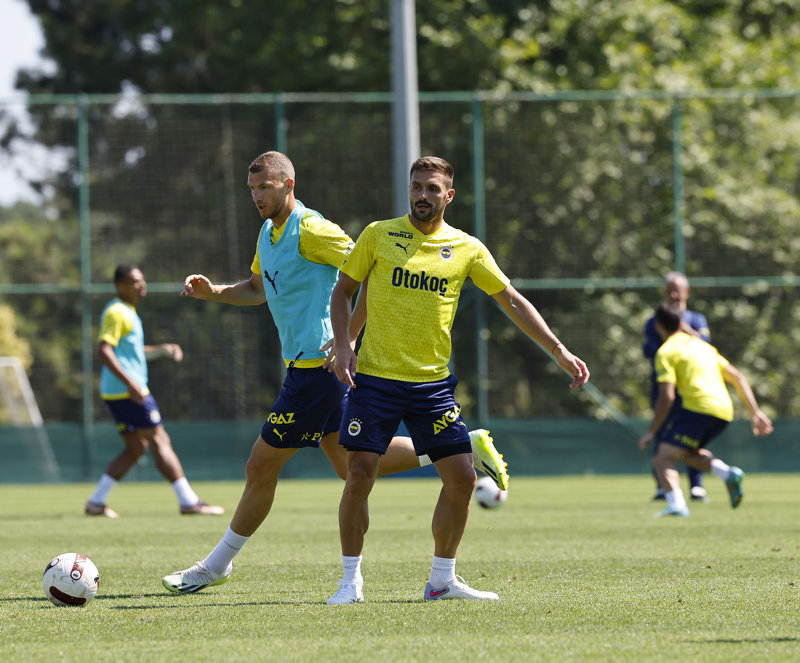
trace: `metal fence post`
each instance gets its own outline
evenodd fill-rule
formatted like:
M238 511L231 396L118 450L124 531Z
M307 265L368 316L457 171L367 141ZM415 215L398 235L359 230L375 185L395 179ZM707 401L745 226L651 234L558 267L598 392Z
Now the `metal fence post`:
M484 124L480 96L476 91L472 100L473 185L474 205L474 235L484 243L486 239L485 201ZM488 425L489 414L488 393L489 385L488 352L488 335L486 305L486 300L482 293L476 293L475 304L476 362L477 408L479 424L484 427Z
M91 239L89 157L89 101L82 94L77 101L78 118L77 139L79 214L81 234L80 247L81 299L82 323L82 399L83 471L86 478L92 475L93 450L93 346L91 299L92 278L91 269Z
M685 248L683 226L685 208L683 182L682 157L682 118L681 97L673 97L671 116L672 134L673 178L673 212L674 234L674 251L675 269L683 274L686 270L685 257Z

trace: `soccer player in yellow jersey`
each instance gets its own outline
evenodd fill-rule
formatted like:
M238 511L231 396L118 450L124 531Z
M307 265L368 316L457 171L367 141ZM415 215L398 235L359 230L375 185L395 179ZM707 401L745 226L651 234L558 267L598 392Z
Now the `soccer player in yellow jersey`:
M667 499L667 507L655 516L688 516L689 512L675 465L678 460L705 472L712 472L726 483L732 507L736 508L741 503L743 471L717 458L705 447L724 430L733 418L733 404L725 384L732 383L751 416L752 432L757 436L770 434L773 430L772 422L760 409L747 379L710 344L681 330L681 310L673 304L664 302L655 311L655 327L664 342L655 354L655 367L659 393L649 431L639 438L639 449L646 449L657 434L657 451L653 460L654 470ZM673 408L677 390L682 395L682 405Z
M484 245L478 240L444 222L444 211L454 197L452 165L439 157L425 157L413 162L410 175L410 215L370 224L360 236L343 266L330 303L334 335L334 372L351 390L340 432L340 442L348 451L348 473L339 511L343 574L339 589L327 604L363 602L361 555L368 524L368 498L378 472L381 457L401 419L407 425L418 453L425 453L433 460L443 485L433 516L434 555L430 578L424 592L424 599L498 599L495 593L473 589L455 575L456 552L466 524L476 476L471 463L469 437L453 394L457 380L448 370L451 348L450 334L460 293L467 277L497 301L522 331L554 356L572 378L571 388L583 387L589 379L588 367L558 340L532 304L512 287ZM351 299L359 284L368 278L367 325L357 359L350 342Z
M189 594L226 581L231 572L234 559L270 512L281 468L302 447L322 448L340 478L346 476L346 452L337 442L347 387L327 370L325 347L332 336L330 318L330 297L339 268L353 245L351 238L337 225L295 199L295 171L289 157L272 150L257 157L249 166L247 183L262 223L249 278L233 285L217 285L198 273L186 277L182 295L238 305L258 305L266 302L278 332L287 372L284 384L254 444L246 468L246 483L238 507L223 537L207 557L191 567L164 577L161 582L169 591ZM469 435L475 446L475 465L501 483L509 481L501 455L495 449L488 431L478 430ZM409 437L394 437L378 473L389 474L417 468L431 460L417 455ZM356 337L363 324L363 314L354 315L352 337Z

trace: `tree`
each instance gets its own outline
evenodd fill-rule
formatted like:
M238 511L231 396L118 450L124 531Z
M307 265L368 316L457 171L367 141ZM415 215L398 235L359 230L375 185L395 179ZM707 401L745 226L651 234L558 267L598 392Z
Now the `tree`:
M661 277L674 266L673 118L680 116L686 268L691 276L793 274L800 255L794 233L799 218L796 101L706 93L681 99L681 92L736 88L800 88L800 40L795 3L777 0L592 2L588 0L432 0L417 6L420 89L430 91L489 89L499 97L483 104L486 190L491 225L486 241L511 277L531 279ZM242 277L234 269L247 263L254 229L241 222L208 240L208 232L236 217L238 193L230 187L259 146L275 144L273 106L161 106L137 103L137 93L197 93L307 91L360 92L389 90L389 3L385 0L331 0L303 3L262 3L257 10L239 0L149 0L88 3L77 0L28 0L46 32L45 54L57 64L54 72L26 71L17 78L21 88L35 93L128 93L128 108L89 107L95 279L103 279L122 250L146 262L156 280L173 280L177 264L220 265L221 278ZM385 105L295 105L287 114L289 148L314 204L356 233L365 220L385 215L389 118ZM602 390L624 411L645 414L647 365L640 356L641 327L660 297L660 289L599 290L532 292L532 296L586 360ZM715 340L734 362L752 370L760 395L783 412L800 412L795 383L800 366L770 371L793 341L798 309L792 290L754 286L746 291L694 288L695 306L709 315ZM576 412L585 407L535 385L558 374L539 355L519 348L519 337L503 317L491 315L494 408L508 414ZM444 154L458 166L458 198L453 213L458 226L472 229L472 117L469 105L430 104L422 112L423 150ZM74 105L32 107L37 141L52 148L75 145ZM649 100L609 99L520 102L502 98L504 92L657 90ZM74 152L58 183L64 215L73 219L76 202ZM472 327L456 339L456 357L472 356ZM460 363L463 385L475 380L469 361ZM195 220L197 230L187 232L186 218Z

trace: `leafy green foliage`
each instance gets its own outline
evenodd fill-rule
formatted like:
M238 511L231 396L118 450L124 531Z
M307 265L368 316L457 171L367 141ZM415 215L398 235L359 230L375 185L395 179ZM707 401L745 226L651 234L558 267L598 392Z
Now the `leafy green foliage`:
M689 277L792 275L800 259L797 150L800 145L796 96L735 96L731 88L800 89L800 35L797 6L787 1L549 0L433 0L416 5L419 84L421 91L491 90L498 98L483 103L484 183L472 181L474 115L466 102L422 104L422 151L444 155L456 165L458 198L451 211L453 223L471 232L478 185L486 193L487 244L513 279L585 279L584 290L528 291L570 348L589 362L596 383L622 411L641 416L647 414L647 366L639 352L642 324L662 295L660 290L597 289L593 282L606 278L660 278L677 264L674 222L681 222ZM255 6L240 0L150 0L89 3L78 0L28 0L46 35L45 54L56 67L21 72L17 84L31 93L126 93L125 101L113 106L88 105L93 280L106 281L115 261L141 261L151 281L178 282L187 272L215 270L217 281L247 277L256 225L239 221L245 204L242 173L252 156L278 142L279 110L273 105L146 105L135 93L318 92L384 92L390 89L390 3L386 0L337 0ZM297 166L300 199L340 223L355 236L368 221L389 216L391 122L387 104L304 104L284 106L287 150ZM755 286L742 290L694 287L691 306L709 316L714 342L748 374L769 413L800 413L800 365L785 362L800 314L793 290ZM511 415L604 413L589 402L562 398L560 373L523 340L504 317L490 313L492 411ZM77 217L75 105L31 106L38 142L66 156L67 166L43 177L38 187L56 186L49 203L63 220ZM474 311L466 305L454 333L457 366L468 407L474 402ZM259 329L260 338L240 342L234 359L220 352L212 363L230 366L275 343ZM507 93L570 91L572 99L519 101L502 96ZM6 244L13 255L24 255L30 242L12 234ZM274 380L277 372L261 352L259 378ZM580 99L581 91L615 91L612 99ZM187 390L169 389L185 395L172 411L187 413ZM625 92L655 90L644 99L626 99ZM679 162L683 188L676 191L675 160ZM42 323L28 323L18 314L35 338ZM59 315L61 330L76 323ZM15 131L10 124L2 143L9 143Z

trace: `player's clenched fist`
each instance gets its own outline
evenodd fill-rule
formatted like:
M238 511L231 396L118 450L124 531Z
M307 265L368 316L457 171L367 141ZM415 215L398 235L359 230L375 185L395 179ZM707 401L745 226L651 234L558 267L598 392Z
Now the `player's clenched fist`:
M208 299L212 293L212 285L209 279L205 276L201 274L194 274L186 277L184 283L184 290L179 294L199 299Z

